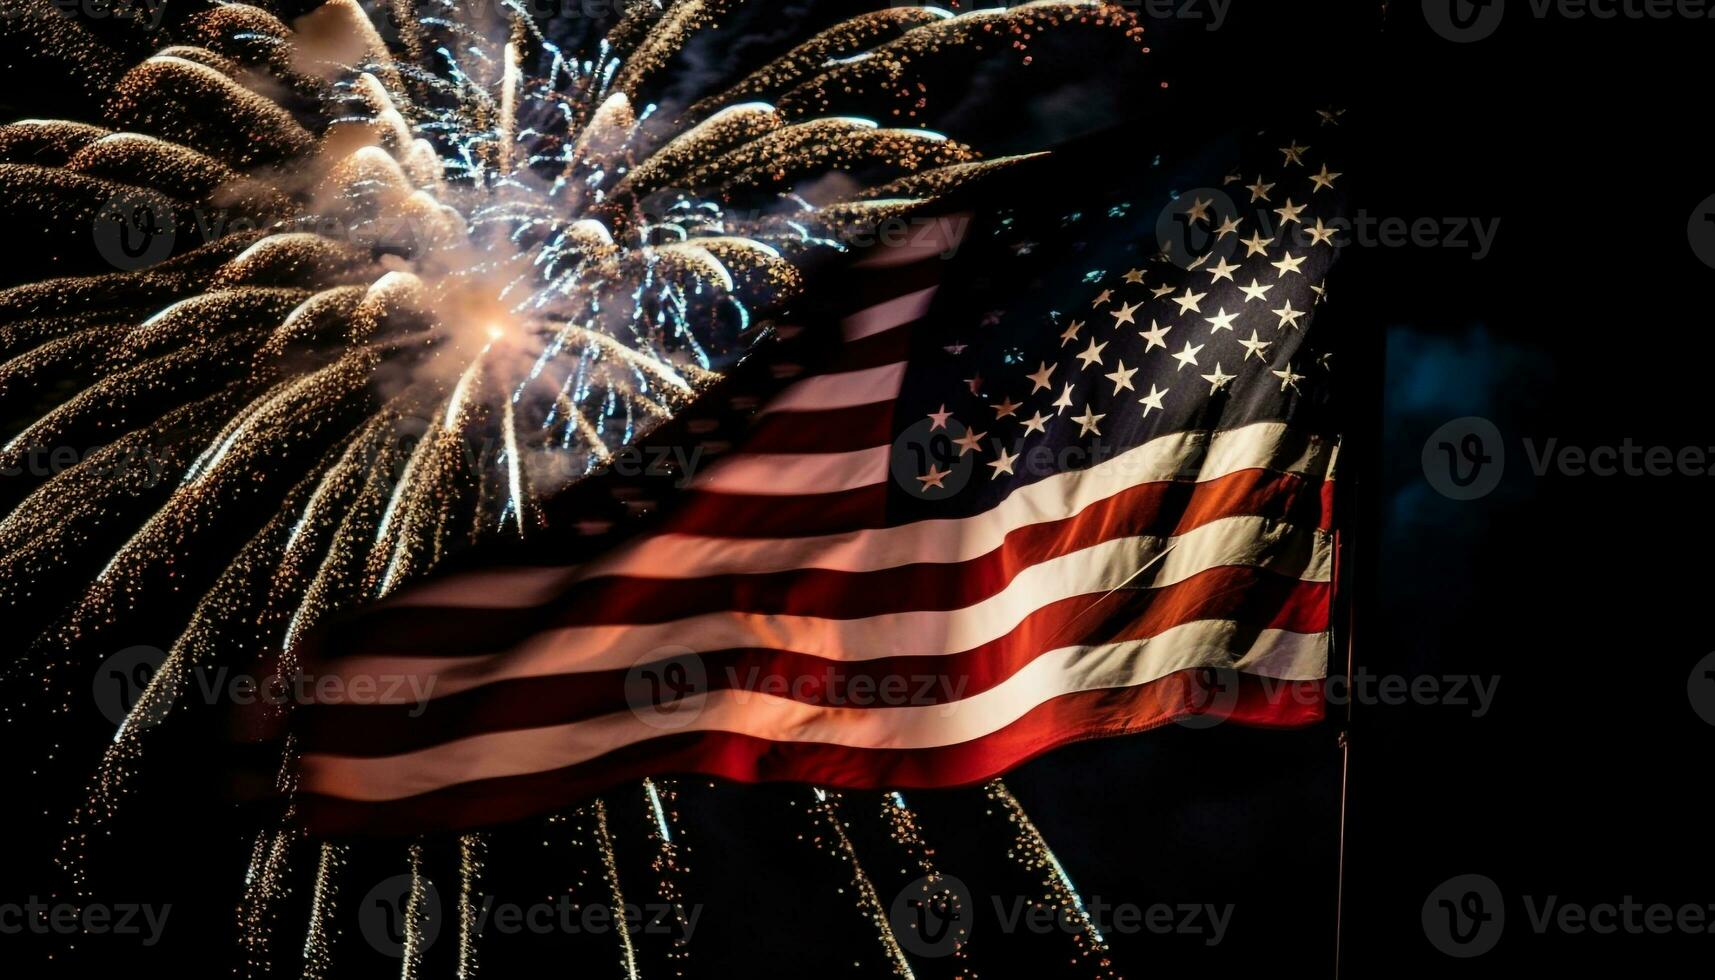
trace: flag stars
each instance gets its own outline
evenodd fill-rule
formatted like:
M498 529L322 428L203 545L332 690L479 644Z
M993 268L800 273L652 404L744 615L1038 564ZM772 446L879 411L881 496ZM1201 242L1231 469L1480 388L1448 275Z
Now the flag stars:
M1297 321L1307 314L1307 311L1294 310L1289 298L1282 307L1271 311L1278 317L1277 330L1286 328L1299 329Z
M1112 298L1112 290L1104 290L1096 297L1092 303L1092 308L1098 308L1110 301Z
M1146 342L1145 354L1157 347L1165 348L1165 337L1172 328L1172 326L1163 327L1156 321L1152 319L1151 324L1151 330L1142 332L1142 336Z
M1284 157L1283 165L1296 165L1303 166L1302 154L1308 151L1311 147L1299 145L1295 140L1289 147L1278 148Z
M1019 457L1017 453L1008 453L1004 447L996 447L997 459L986 464L994 471L990 474L991 480L1003 474L1014 475L1014 465Z
M1201 313L1199 304L1209 293L1193 293L1188 286L1182 296L1173 297L1172 301L1180 306L1180 313L1193 312Z
M1243 220L1241 217L1233 216L1225 219L1214 231L1217 241L1222 240L1230 234L1236 235Z
M1210 395L1212 396L1227 387L1237 376L1225 374L1221 365L1218 361L1215 370L1212 374L1201 375L1203 379L1211 384ZM1253 340L1255 335L1253 331Z
M1150 393L1140 398L1140 402L1144 407L1143 417L1147 419L1151 412L1157 410L1164 411L1163 398L1172 389L1161 389L1152 383Z
M1318 217L1316 224L1313 228L1306 229L1306 233L1310 236L1312 248L1318 245L1327 245L1335 248L1333 237L1338 229L1326 227L1322 218Z
M1027 435L1031 433L1045 433L1047 423L1050 419L1043 416L1041 412L1037 410L1032 418L1021 420Z
M1125 273L1124 277L1124 281L1129 284L1137 284L1142 285L1145 280L1145 274L1142 270L1134 268Z
M1058 416L1062 412L1068 410L1072 407L1072 396L1075 386L1071 383L1065 383L1062 393L1050 406L1057 409L1055 415Z
M1194 198L1194 202L1183 213L1189 217L1191 223L1209 223L1211 216L1209 210L1214 201L1200 198Z
M1154 299L1159 299L1173 292L1174 288L1171 284L1165 284L1161 286L1152 288L1151 292Z
M1093 434L1100 437L1099 422L1105 418L1104 414L1095 414L1090 406L1086 406L1086 411L1082 416L1071 418L1080 425L1080 436Z
M1061 348L1074 341L1078 338L1078 334L1085 325L1083 321L1073 321L1064 333L1060 334Z
M954 444L960 447L959 453L961 457L968 452L980 452L980 444L982 439L986 437L987 433L977 432L973 429L967 428L964 435L952 440Z
M1252 284L1245 286L1240 286L1241 291L1245 294L1246 302L1255 301L1266 301L1267 294L1274 286L1270 285L1264 286L1253 276Z
M1304 380L1306 376L1296 373L1290 363L1282 370L1272 370L1272 374L1281 379L1281 392L1286 391L1289 387L1296 393L1302 393L1298 387L1298 382Z
M1126 305L1122 303L1119 309L1109 312L1114 318L1116 327L1123 324L1135 324L1134 314L1142 307L1143 302L1130 305Z
M1098 344L1092 336L1089 343L1089 347L1083 352L1077 355L1077 359L1084 363L1081 370L1086 370L1092 366L1102 366L1102 352L1108 344L1105 342Z
M1261 341L1258 334L1253 330L1250 340L1239 340L1240 345L1246 349L1246 356L1240 360L1246 360L1253 355L1259 360L1267 364L1268 360L1266 353L1272 342ZM1219 364L1216 369L1219 371Z
M1135 390L1131 380L1134 375L1138 372L1138 368L1126 369L1122 359L1117 362L1115 372L1103 376L1115 384L1115 395L1124 390Z
M1018 409L1022 407L1021 403L1015 403L1010 400L1010 397L1006 397L998 404L992 406L996 414L997 421L1000 419L1015 415Z
M1223 255L1219 260L1215 267L1207 270L1212 277L1211 284L1220 280L1235 281L1232 273L1239 270L1240 266L1228 263Z
M1181 371L1187 366L1194 367L1198 366L1197 355L1206 345L1193 346L1187 340L1181 353L1173 355L1174 359L1180 362L1177 369Z
M1289 196L1282 208L1274 209L1274 213L1280 216L1282 227L1295 222L1302 224L1300 217L1301 212L1307 209L1307 205L1295 205Z
M1273 238L1264 239L1259 231L1253 233L1252 237L1248 239L1242 239L1241 243L1245 245L1247 249L1246 258L1262 255L1266 256L1269 246L1273 244Z
M953 413L947 410L943 402L938 411L929 413L927 417L933 420L931 431L948 427L947 424Z
M1313 194L1323 189L1334 189L1335 181L1344 174L1337 172L1331 172L1324 162L1321 167L1320 173L1311 176L1310 179L1314 185Z
M1290 273L1304 274L1300 268L1307 256L1299 256L1295 257L1286 252L1279 261L1270 263L1278 272L1277 279L1283 278Z
M943 481L951 472L950 468L944 470L931 463L929 473L916 477L922 484L921 491L926 493L932 488L946 489Z
M1210 324L1210 336L1222 330L1233 331L1232 321L1240 314L1228 314L1223 306L1215 316L1205 318L1206 322Z
M1263 183L1263 177L1259 175L1255 183L1246 187L1252 194L1250 203L1265 202L1272 202L1269 193L1276 185L1272 183Z
M1030 395L1040 390L1051 390L1050 380L1058 364L1050 364L1042 361L1038 372L1026 376L1033 384Z

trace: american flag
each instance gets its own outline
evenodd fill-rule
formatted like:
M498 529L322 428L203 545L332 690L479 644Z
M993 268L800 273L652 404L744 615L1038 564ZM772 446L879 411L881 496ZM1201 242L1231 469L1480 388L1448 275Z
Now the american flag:
M1292 128L1244 140L1240 168L1165 200L1108 199L1092 209L1028 218L1004 209L971 222L950 214L916 224L905 242L870 252L829 285L837 316L796 326L828 342L828 356L753 408L745 436L708 466L648 532L576 565L538 547L522 561L491 562L426 582L335 626L324 669L345 679L393 677L377 704L320 704L301 729L301 802L311 825L327 832L438 830L492 823L552 810L626 779L667 772L850 788L921 788L977 783L1069 741L1136 732L1176 721L1295 725L1319 720L1329 657L1337 435L1329 331L1314 328L1341 245L1346 190L1329 144L1342 116L1325 109Z

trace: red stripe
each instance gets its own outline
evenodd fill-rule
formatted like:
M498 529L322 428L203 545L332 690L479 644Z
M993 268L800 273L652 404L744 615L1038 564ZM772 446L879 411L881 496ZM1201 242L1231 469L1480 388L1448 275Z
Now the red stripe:
M1216 620L1236 621L1249 631L1276 629L1309 634L1328 630L1328 583L1298 581L1251 567L1223 565L1161 589L1097 593L1067 598L1035 610L1005 635L962 652L933 656L893 656L863 661L838 661L793 651L759 648L712 651L698 655L710 690L737 689L773 693L814 704L836 704L860 677L876 683L928 677L946 677L954 700L989 690L1047 651L1079 644L1101 644L1149 638L1190 622ZM625 669L505 680L433 700L426 709L410 704L319 704L303 708L300 719L304 750L375 756L395 755L473 734L558 725L628 710ZM937 683L931 704L947 700L947 687ZM912 683L911 704L920 703L921 684ZM777 685L789 678L794 685L783 693Z
M464 656L505 650L544 630L563 626L647 624L724 611L848 619L905 611L962 609L999 593L1020 573L1038 563L1108 541L1136 535L1177 536L1229 516L1261 516L1305 527L1329 527L1332 483L1255 468L1197 484L1188 481L1142 484L1093 504L1070 518L1019 527L1007 534L1001 544L982 556L957 563L919 563L867 572L808 569L676 579L614 575L570 584L564 593L533 608L510 611L502 623L470 615L468 610L431 607L379 607L355 618L341 631L337 650L377 655Z
M659 533L679 533L747 539L819 535L883 527L886 522L887 485L874 485L830 493L771 497L698 490L687 495L684 505L661 525Z
M589 762L546 773L475 781L401 800L365 804L314 792L299 793L298 804L312 831L319 834L390 836L459 830L523 818L587 798L611 786L650 775L697 774L750 783L793 781L847 789L901 789L956 787L983 782L1059 746L1076 741L1138 732L1194 716L1271 727L1298 727L1322 719L1321 682L1267 682L1240 674L1233 703L1208 697L1204 672L1189 669L1138 687L1070 694L1044 703L1001 731L963 743L931 749L865 749L816 743L780 742L724 732L676 734L636 743ZM315 758L308 757L304 769L313 773Z
M816 411L782 411L763 415L745 439L742 453L837 453L858 451L889 443L891 439L892 406L890 402Z

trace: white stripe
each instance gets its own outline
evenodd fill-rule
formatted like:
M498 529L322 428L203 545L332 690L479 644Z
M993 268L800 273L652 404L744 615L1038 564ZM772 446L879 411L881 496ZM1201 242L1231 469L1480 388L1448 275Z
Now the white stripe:
M587 576L622 575L687 578L736 573L762 573L800 568L869 571L914 563L965 561L994 550L1018 527L1069 518L1098 502L1140 484L1179 479L1206 482L1247 469L1262 468L1314 477L1326 472L1332 445L1297 434L1280 423L1259 423L1218 434L1196 431L1160 437L1086 470L1063 472L1018 489L990 510L966 518L926 520L904 525L819 536L749 540L677 533L652 534L588 565ZM886 459L877 464L884 479Z
M847 342L875 335L918 320L927 314L937 287L931 286L864 309L848 316L842 320L842 335Z
M692 487L706 491L774 496L827 493L855 489L876 484L886 479L891 447L884 445L845 453L772 454L739 454L720 461L691 482Z
M1067 598L1104 593L1122 585L1130 589L1162 588L1220 565L1258 567L1304 581L1325 582L1331 577L1332 543L1330 534L1248 515L1218 520L1175 538L1135 537L1109 541L1029 566L990 597L956 610L919 610L848 619L719 611L659 623L563 627L539 632L504 654L467 657L355 657L335 662L331 669L348 682L360 677L398 678L393 703L406 703L423 690L436 699L498 681L633 667L682 654L751 647L787 650L846 663L896 656L945 656L960 653L1005 636L1037 609Z
M906 362L868 369L816 376L796 383L784 390L763 409L761 414L784 411L812 411L836 409L893 401L897 399L906 371Z
M992 689L944 704L885 707L824 707L755 692L725 690L688 697L671 716L671 727L629 711L568 724L471 736L406 754L372 759L312 753L304 757L304 789L350 799L372 801L399 799L470 781L551 771L594 759L622 747L674 732L722 731L765 739L876 749L919 750L957 744L997 732L1049 700L1072 693L1137 686L1190 667L1227 666L1281 680L1314 680L1326 675L1328 635L1265 630L1241 654L1232 647L1244 636L1234 622L1198 620L1149 639L1091 647L1071 646L1044 654Z

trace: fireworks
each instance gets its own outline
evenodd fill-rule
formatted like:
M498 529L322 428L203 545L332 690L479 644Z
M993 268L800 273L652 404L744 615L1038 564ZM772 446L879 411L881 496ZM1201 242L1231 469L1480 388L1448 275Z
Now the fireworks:
M150 602L154 618L182 605L170 649L106 752L84 826L109 816L151 730L188 691L195 670L276 652L286 672L306 631L338 609L382 596L485 537L529 535L542 497L600 469L690 402L764 338L804 285L803 268L872 229L1015 160L921 127L937 95L918 79L921 65L981 49L1027 65L1033 35L1067 27L1141 37L1130 13L1087 0L1058 0L959 15L928 7L891 7L831 26L719 92L651 102L688 44L741 0L634 0L588 48L564 49L523 6L399 0L374 14L351 0L334 0L289 23L262 7L214 4L176 25L173 39L132 65L70 21L29 15L22 26L105 91L101 123L29 119L0 128L0 187L18 210L93 231L112 272L29 283L0 292L0 417L9 418L0 469L24 474L0 487L0 598L37 639L8 672L62 712L83 683L93 642ZM265 958L268 904L285 892L290 833L270 828L259 837L244 917L251 955ZM320 851L308 965L321 973L342 851ZM31 463L45 447L97 446L73 464L44 471ZM663 803L651 785L665 867L675 861Z

